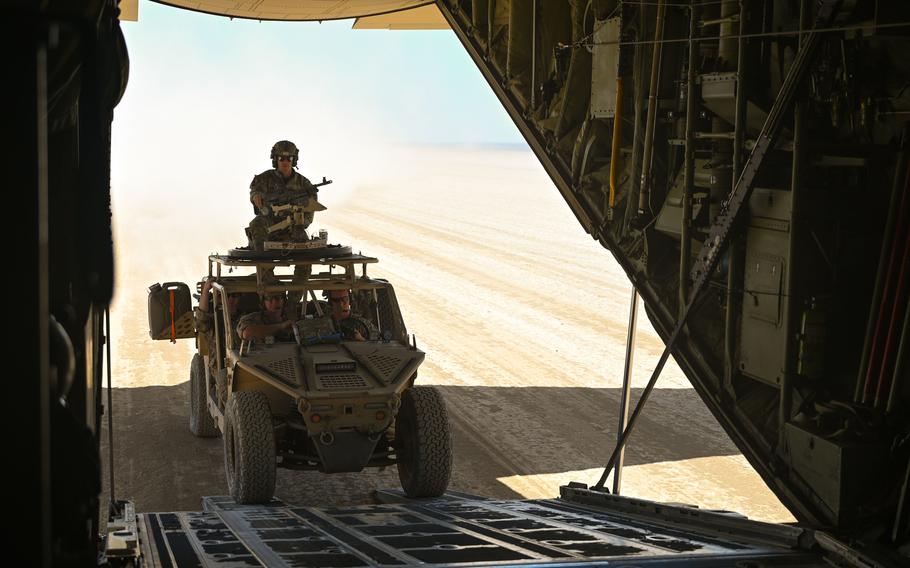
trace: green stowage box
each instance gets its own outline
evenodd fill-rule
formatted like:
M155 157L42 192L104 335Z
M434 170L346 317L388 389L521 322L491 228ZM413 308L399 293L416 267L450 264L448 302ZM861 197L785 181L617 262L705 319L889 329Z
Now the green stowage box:
M169 282L162 284L155 284L149 287L148 305L149 331L151 338L155 340L172 340L195 337L195 325L191 297L189 288L186 284L178 282Z

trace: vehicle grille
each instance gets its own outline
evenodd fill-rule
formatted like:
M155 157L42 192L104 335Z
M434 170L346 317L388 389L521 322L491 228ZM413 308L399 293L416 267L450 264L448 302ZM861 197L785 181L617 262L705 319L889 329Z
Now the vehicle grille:
M267 367L270 371L284 379L288 382L294 384L298 383L297 379L296 362L292 356L288 358L275 360L268 363Z
M366 388L368 386L366 380L359 375L353 374L341 374L337 375L322 375L318 376L319 390L341 390Z
M395 378L395 376L399 370L402 362L401 358L385 354L372 353L366 357L372 365L373 369L379 373L384 381L388 382Z

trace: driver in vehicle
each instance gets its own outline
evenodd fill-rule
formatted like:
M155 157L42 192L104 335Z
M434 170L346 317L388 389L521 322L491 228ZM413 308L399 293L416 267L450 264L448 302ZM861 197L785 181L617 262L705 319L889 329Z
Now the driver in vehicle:
M287 319L284 308L287 296L282 292L265 294L261 300L262 310L245 315L240 320L237 326L237 335L243 340L254 338L263 339L267 337L275 337L278 341L293 340L292 329L295 321Z
M378 331L369 320L352 312L350 292L346 290L332 290L323 292L330 305L330 316L335 329L343 334L345 340L364 341L378 337Z
M214 315L210 309L210 292L212 285L216 280L214 277L208 276L203 282L199 298L198 306L194 311L194 318L197 330L208 334L213 331L214 323ZM240 293L227 294L226 306L232 318L237 315L237 307L239 303Z

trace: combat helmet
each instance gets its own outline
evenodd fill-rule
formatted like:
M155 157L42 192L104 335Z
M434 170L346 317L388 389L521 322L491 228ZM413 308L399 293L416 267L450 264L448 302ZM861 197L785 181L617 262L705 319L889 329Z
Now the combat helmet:
M286 140L282 140L277 142L272 146L270 156L273 168L277 168L278 164L277 163L279 155L290 155L292 158L292 166L296 168L299 156L299 151L297 147L293 142Z

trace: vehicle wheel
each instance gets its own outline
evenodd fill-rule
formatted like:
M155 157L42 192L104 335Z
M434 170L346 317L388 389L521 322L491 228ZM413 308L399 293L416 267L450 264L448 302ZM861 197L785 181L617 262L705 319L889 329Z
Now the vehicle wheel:
M269 402L265 394L257 391L238 391L230 395L225 414L224 449L225 469L229 490L235 502L240 504L263 503L270 501L274 493L276 477L276 449Z
M403 393L400 407L395 423L395 447L397 458L397 467L402 488L408 497L434 497L442 495L447 488L451 477L452 459L452 440L447 411L441 393L434 387L417 386L409 389Z
M218 431L215 421L209 412L207 404L206 379L204 359L200 354L195 353L191 363L189 393L190 398L189 403L190 408L189 419L190 430L195 436L206 438L218 436Z

